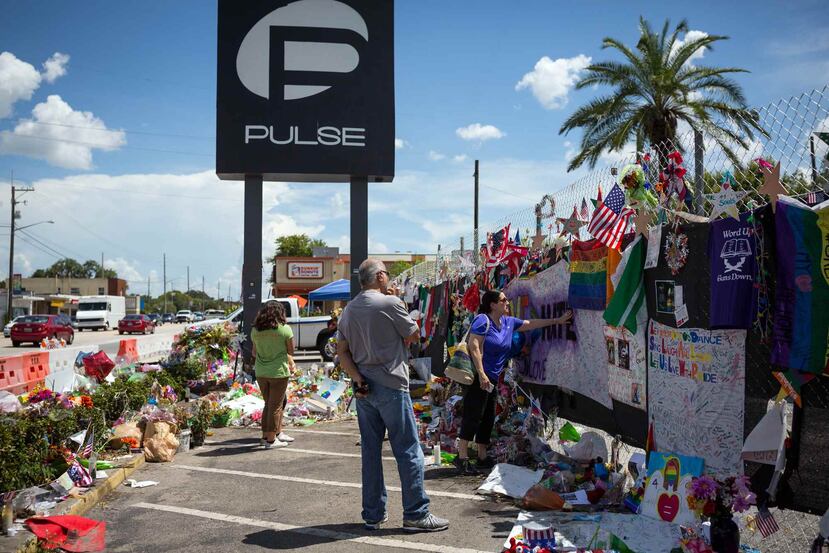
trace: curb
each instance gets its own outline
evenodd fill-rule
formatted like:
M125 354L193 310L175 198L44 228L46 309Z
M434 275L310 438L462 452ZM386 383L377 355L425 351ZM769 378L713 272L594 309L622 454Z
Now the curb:
M132 473L145 464L145 458L142 452L124 466L109 471L109 476L105 481L93 488L82 497L68 500L57 506L52 515L73 515L82 516L96 506L112 491L122 484ZM30 552L37 539L30 532L25 531L20 533L20 540L14 549L7 549L0 544L0 552L6 551L20 553Z
M70 505L63 509L57 509L62 512L55 514L61 514L82 516L97 505L104 497L123 483L128 477L145 463L145 458L143 453L122 467L116 469L115 473L109 475L105 482L100 485L95 487L84 495L74 500L70 501Z

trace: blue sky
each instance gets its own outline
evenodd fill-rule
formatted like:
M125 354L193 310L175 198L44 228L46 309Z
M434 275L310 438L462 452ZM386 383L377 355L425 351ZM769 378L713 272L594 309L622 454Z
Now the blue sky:
M180 0L170 3L3 1L0 28L0 106L0 154L0 181L5 182L13 168L16 180L36 186L23 210L23 224L54 218L56 224L30 229L29 243L18 241L16 267L24 272L51 264L60 255L105 259L131 280L134 291L145 291L149 275L154 294L160 292L162 251L168 253L168 277L173 287L184 288L186 266L199 284L203 274L214 294L217 281L238 287L242 239L242 187L237 183L219 182L214 177L216 3ZM482 222L498 220L572 181L577 175L566 173L567 141L577 143L580 135L558 136L558 128L571 111L600 90L572 91L580 67L612 55L600 49L602 37L609 35L634 44L640 13L659 27L667 16L674 22L686 17L692 30L731 36L696 63L743 67L752 72L737 77L752 105L759 105L829 83L829 18L824 1L777 2L606 2L397 0L396 5L396 65L397 177L392 185L371 185L370 251L433 251L438 243L456 245L459 235L471 233L471 162L482 160ZM348 249L348 186L268 183L265 192L265 243L280 233L306 232ZM515 87L546 56L550 62L536 87ZM31 124L42 139L19 139L13 130L33 119L52 125ZM470 141L462 139L456 130L476 124L483 126ZM8 185L4 183L0 199L8 210ZM9 81L17 84L16 93L1 92ZM105 150L72 142L107 145ZM41 65L52 58L52 74ZM81 129L87 125L110 131Z

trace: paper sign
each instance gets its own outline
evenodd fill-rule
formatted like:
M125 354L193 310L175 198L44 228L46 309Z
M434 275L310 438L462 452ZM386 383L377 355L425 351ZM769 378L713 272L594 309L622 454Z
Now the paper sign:
M572 493L567 493L561 494L562 499L567 502L573 505L586 505L590 504L587 495L586 491L582 490L578 490Z
M51 485L55 489L60 493L65 494L76 485L67 471L62 474L57 480L53 481Z
M674 301L676 306L682 306L686 303L684 301L683 286L681 285L674 285Z
M688 322L689 318L688 310L687 305L683 304L676 309L675 313L676 319L676 323L678 327L682 327L686 323Z
M657 225L649 229L647 246L646 257L644 268L648 269L657 267L660 247L662 226L661 225Z

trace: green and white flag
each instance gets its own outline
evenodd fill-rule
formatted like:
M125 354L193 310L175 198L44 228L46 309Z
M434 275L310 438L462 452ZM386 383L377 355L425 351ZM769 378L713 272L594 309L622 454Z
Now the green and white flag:
M644 274L644 265L646 254L646 245L643 236L639 235L633 243L629 246L630 252L622 273L611 300L604 313L604 319L611 326L623 326L635 334L637 330L637 314L645 301Z

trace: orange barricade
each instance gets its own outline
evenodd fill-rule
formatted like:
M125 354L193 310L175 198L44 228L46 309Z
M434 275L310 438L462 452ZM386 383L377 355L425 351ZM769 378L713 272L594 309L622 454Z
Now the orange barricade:
M125 339L120 341L118 353L116 357L116 362L121 361L128 363L133 363L139 360L139 356L137 343L137 339Z
M23 372L27 391L30 391L45 380L46 376L50 373L49 362L49 351L41 351L43 352L29 353L21 355Z
M5 390L16 395L26 392L26 382L25 373L23 370L23 358L19 355L10 357L0 358L0 390Z

